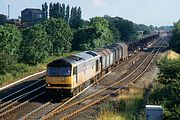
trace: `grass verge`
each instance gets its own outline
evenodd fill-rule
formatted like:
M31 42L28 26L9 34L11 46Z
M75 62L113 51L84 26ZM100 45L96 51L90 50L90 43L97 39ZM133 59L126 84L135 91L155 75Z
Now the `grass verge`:
M107 103L102 104L100 107L100 112L97 118L97 120L131 120L142 119L144 118L139 118L139 112L140 112L144 101L145 89L141 88L126 88L119 92L117 97L116 97Z
M11 73L7 73L4 75L0 75L0 87L2 87L16 81L25 77L32 74L45 70L46 68L47 63L48 63L56 59L68 56L79 52L81 51L75 51L68 53L64 53L63 55L53 56L52 56L47 59L45 63L39 64L35 66L31 66L24 64L19 63L18 65L17 63Z

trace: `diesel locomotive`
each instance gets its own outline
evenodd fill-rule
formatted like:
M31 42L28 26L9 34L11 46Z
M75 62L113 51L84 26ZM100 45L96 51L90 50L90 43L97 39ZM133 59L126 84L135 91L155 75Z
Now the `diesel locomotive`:
M51 62L47 65L46 78L46 89L49 91L55 91L59 92L64 95L74 95L81 91L91 84L110 71L110 70L121 62L127 59L130 53L134 52L135 50L144 48L146 46L153 40L157 38L158 38L158 34L154 34L154 35L149 36L138 41L131 42L129 43L117 43L107 47L99 49L95 51L86 51L73 55L63 58L58 59Z

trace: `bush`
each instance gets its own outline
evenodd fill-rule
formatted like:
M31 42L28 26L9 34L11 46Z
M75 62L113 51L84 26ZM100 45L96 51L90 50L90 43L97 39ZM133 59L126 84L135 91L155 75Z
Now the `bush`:
M0 55L0 75L3 75L7 73L12 71L13 68L15 63L16 63L16 58L15 60L14 56L11 55L6 53L1 52Z
M156 83L157 85L155 86L148 99L148 104L155 104L163 106L164 110L165 111L163 116L165 120L174 119L179 119L180 117L180 93L179 95L180 87L180 61L179 59L175 60L166 59L166 58L159 61L158 65L160 69L160 74L157 83Z

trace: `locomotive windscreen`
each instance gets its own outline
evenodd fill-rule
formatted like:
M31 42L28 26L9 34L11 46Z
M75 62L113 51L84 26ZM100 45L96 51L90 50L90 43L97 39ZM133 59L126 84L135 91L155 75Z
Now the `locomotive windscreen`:
M48 76L70 76L71 74L71 67L48 67L47 72Z
M52 62L47 65L47 75L50 76L70 76L71 74L71 64L64 60L60 59L58 60L56 60Z

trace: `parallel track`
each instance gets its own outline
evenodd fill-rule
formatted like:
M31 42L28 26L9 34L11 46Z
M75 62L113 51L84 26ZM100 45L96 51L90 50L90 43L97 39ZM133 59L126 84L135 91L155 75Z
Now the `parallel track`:
M15 98L0 105L0 118L2 118L8 115L12 112L18 109L19 109L30 102L32 100L36 98L45 93L45 91L43 91L43 88L45 88L45 85L43 85L35 89L21 95ZM24 99L25 99L27 100L23 100L25 101L21 103L20 101ZM31 97L28 96L30 95Z

